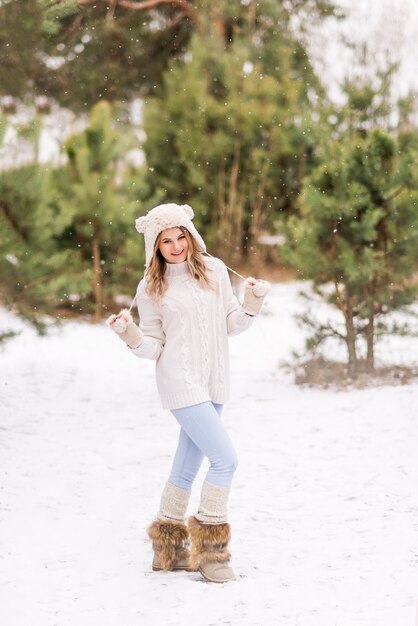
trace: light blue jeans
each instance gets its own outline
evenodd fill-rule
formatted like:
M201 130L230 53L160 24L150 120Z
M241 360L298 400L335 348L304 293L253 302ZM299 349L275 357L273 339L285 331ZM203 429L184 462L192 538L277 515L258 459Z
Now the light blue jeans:
M171 410L181 427L178 445L175 455L171 472L169 482L180 488L190 490L205 455L211 464L205 479L210 483L222 487L230 486L238 462L235 450L220 418L223 405L208 401L198 404L178 409Z

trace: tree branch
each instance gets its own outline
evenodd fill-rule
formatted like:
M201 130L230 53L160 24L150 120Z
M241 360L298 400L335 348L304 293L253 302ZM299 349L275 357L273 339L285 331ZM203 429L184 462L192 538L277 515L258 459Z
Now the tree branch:
M334 275L333 280L334 287L336 296L337 305L343 314L346 320L348 317L348 309L341 294L339 287L338 280L336 275ZM332 232L331 236L332 242L330 254L333 261L335 260L337 250L338 232L336 223L334 223Z
M201 20L196 10L185 0L145 0L136 2L135 0L109 0L101 0L111 6L110 11L114 10L114 5L124 9L138 11L143 11L150 10L162 5L170 5L180 8L185 16L189 17L199 31L201 27ZM98 0L77 0L77 4L80 6L87 6L98 2Z
M23 242L27 243L28 239L28 230L24 227L22 227L16 217L12 213L9 206L6 202L2 201L0 203L0 210L12 228L15 233L20 237Z
M106 18L109 23L113 21L115 10L118 3L118 0L110 0L108 13Z
M384 202L385 204L391 201L403 192L405 188L404 186L400 186L392 192L388 197L384 198Z
M65 41L72 37L70 36L79 29L82 23L83 17L81 14L77 14L74 19L66 30L61 37L60 36L61 41Z
M325 325L318 320L312 317L310 313L307 312L300 315L296 315L296 319L303 324L314 331L317 335L324 338L336 336L342 340L346 340L346 336L341 332L338 329L330 320Z

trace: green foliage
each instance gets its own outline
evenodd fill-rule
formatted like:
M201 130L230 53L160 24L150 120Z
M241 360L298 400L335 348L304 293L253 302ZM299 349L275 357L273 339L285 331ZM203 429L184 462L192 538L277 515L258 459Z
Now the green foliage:
M352 135L364 137L372 130L376 128L389 131L395 131L399 120L406 119L411 114L412 104L410 96L398 100L393 93L393 82L399 68L397 63L388 60L381 66L374 57L368 46L364 44L356 50L354 57L355 61L350 70L349 76L345 77L341 85L341 89L346 102L344 106L335 106L331 116L335 118L334 129L335 134L345 135L347 131Z
M14 1L0 4L0 94L5 94L13 96L21 96L26 93L36 75L41 82L45 76L44 66L38 55L42 33L42 14L35 0L12 0Z
M76 0L60 0L60 2L54 2L50 0L38 0L37 3L42 12L43 18L43 33L48 36L54 36L60 34L65 25L71 24L71 19L80 14L79 6Z
M148 93L160 83L162 74L171 58L182 53L187 45L191 30L190 21L184 18L169 26L179 11L168 5L161 5L153 11L136 11L117 8L111 20L107 2L81 6L74 0L57 3L46 0L37 0L43 16L43 33L38 45L45 55L55 60L53 64L49 63L47 80L35 81L35 86L55 98L63 105L75 111L86 111L100 99L126 102L139 94Z
M401 149L401 141L379 130L375 130L363 138L351 138L347 135L343 141L332 141L324 152L323 161L305 181L301 198L301 215L290 219L288 223L289 242L285 257L298 270L300 277L311 280L327 299L342 311L347 329L345 341L353 331L353 349L357 338L363 334L367 335L369 355L372 361L374 336L378 322L382 333L384 316L389 312L409 305L417 297L418 287L412 279L418 263L418 232L416 227L418 215L417 152ZM329 283L334 287L331 291L325 288Z
M309 162L309 152L315 136L312 125L302 72L291 71L293 60L292 49L284 44L275 50L276 64L280 63L280 70L268 73L259 61L257 48L240 40L224 48L221 37L212 32L203 42L201 36L194 36L186 63L173 63L165 77L164 88L160 96L146 99L144 123L147 139L144 145L148 168L146 194L141 195L140 200L151 204L170 198L190 202L196 210L198 226L203 229L209 244L225 249L225 243L237 258L256 243L258 234L276 216L293 208L300 188L301 178Z
M110 104L104 101L97 104L92 110L88 127L81 133L74 135L66 141L65 150L68 160L66 167L53 173L53 185L54 193L51 200L61 232L59 243L60 249L75 249L79 251L85 268L84 276L90 277L80 294L80 307L87 312L91 307L92 296L94 296L97 318L102 314L102 308L115 290L122 286L115 281L121 275L120 264L125 252L127 233L133 231L134 213L128 207L129 197L118 180L123 178L120 160L126 149L126 139L112 124L112 112Z
M2 173L0 177L0 274L1 300L3 304L18 311L23 316L35 322L46 312L59 305L71 288L71 281L64 279L64 271L68 271L70 275L75 259L68 251L57 250L54 239L57 233L56 227L50 211L45 202L46 195L45 190L46 181L45 174L38 165L32 165Z
M109 20L107 2L92 3L88 6L80 6L76 0L15 0L0 3L0 95L8 95L23 99L38 93L55 99L61 104L75 111L87 111L101 98L112 100L126 101L139 94L148 92L154 89L171 58L182 53L187 45L191 30L189 19L184 19L168 27L177 11L168 5L159 7L154 11L130 11L117 9L113 19Z
M9 331L5 330L7 331L0 331L0 347L6 343L6 341L7 341L20 334L14 331Z
M0 94L24 98L39 94L50 97L74 111L88 111L101 97L111 101L129 101L134 97L152 94L159 90L163 75L174 58L183 60L193 33L199 33L203 39L216 29L221 30L225 46L237 40L253 40L256 55L254 60L270 72L278 68L276 49L293 41L292 65L299 74L301 67L306 66L306 77L312 76L305 49L289 34L297 22L301 31L305 24L335 14L335 4L327 0L290 0L284 4L269 0L247 3L225 0L215 3L204 0L188 4L196 17L169 2L138 10L115 6L114 12L106 1L79 4L76 0L14 0L0 3Z
M137 248L138 242L132 238L136 213L130 205L130 180L133 174L121 159L132 143L123 129L114 126L111 106L106 102L101 102L92 109L89 125L83 132L69 138L65 145L67 165L49 172L38 164L2 172L0 179L0 270L1 302L29 319L42 330L42 317L45 312L54 313L59 317L69 311L88 313L93 310L94 299L97 318L115 295L134 293L142 269L143 255ZM37 141L36 127L27 129L27 137L32 143Z

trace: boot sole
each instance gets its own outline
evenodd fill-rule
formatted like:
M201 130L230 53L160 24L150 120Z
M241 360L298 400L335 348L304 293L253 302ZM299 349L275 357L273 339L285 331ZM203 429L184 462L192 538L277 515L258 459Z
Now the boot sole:
M170 570L163 570L163 568L154 566L152 566L152 571L156 572L165 571L193 571L191 568L187 567L181 567L175 566Z
M235 580L235 578L229 578L222 580L210 578L200 567L199 570L199 571L202 576L207 582L211 582L221 584Z

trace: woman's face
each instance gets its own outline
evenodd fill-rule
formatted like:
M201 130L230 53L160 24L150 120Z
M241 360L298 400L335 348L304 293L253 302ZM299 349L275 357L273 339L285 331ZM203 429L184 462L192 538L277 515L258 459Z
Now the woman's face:
M188 244L186 237L180 228L175 227L167 229L162 232L159 247L161 254L168 263L179 263L185 261L187 256Z

